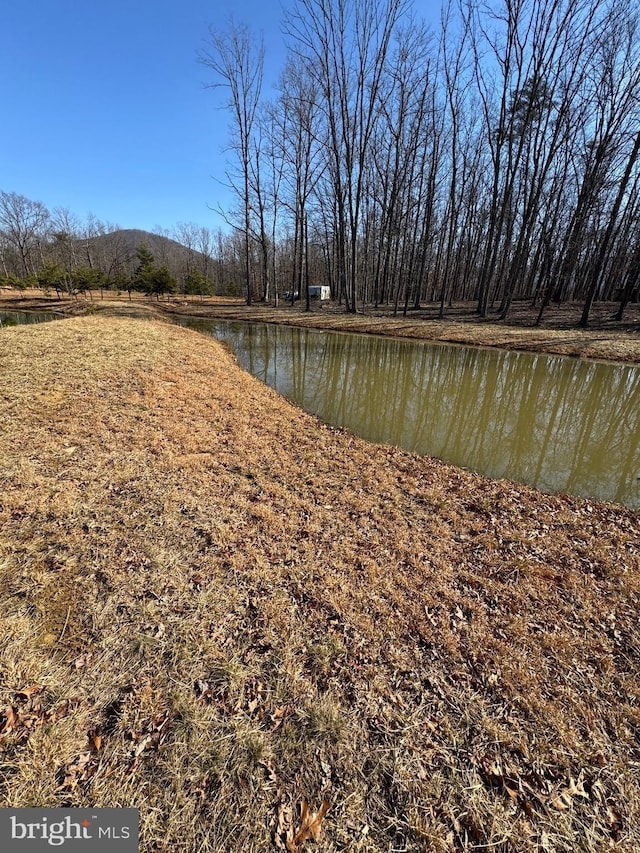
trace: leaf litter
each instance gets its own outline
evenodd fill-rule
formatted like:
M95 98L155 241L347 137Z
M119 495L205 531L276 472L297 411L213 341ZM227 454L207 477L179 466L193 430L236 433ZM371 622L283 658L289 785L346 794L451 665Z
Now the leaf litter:
M389 447L372 445L317 422L241 371L226 350L205 337L160 323L89 317L3 331L0 343L4 387L0 407L0 632L0 803L21 806L37 791L42 805L133 805L141 808L141 850L364 850L635 850L640 845L638 623L640 522L634 511L491 480Z

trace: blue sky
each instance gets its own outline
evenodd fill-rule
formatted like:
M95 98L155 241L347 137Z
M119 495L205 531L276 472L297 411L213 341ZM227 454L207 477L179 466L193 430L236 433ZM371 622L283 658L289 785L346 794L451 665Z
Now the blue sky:
M205 47L209 26L222 27L230 14L264 36L268 52L264 94L270 95L283 62L284 50L280 29L281 7L278 0L236 0L232 3L198 0L113 0L107 2L59 0L25 0L3 4L0 50L0 190L18 192L51 208L66 207L84 221L88 213L125 228L172 228L179 222L194 222L214 228L225 224L209 207L226 206L228 198L214 177L224 179L228 115L215 108L223 95L204 86L211 79L209 70L197 62L198 51Z
M0 190L18 193L52 208L67 208L83 221L92 212L98 219L127 228L173 228L180 222L193 222L213 228L226 228L225 221L210 208L227 208L232 198L220 183L224 178L229 115L218 108L225 95L204 85L212 80L211 72L196 61L199 52L205 48L210 27L223 29L230 15L265 37L266 60L263 96L271 97L284 63L285 49L281 29L282 7L280 0L90 0L16 0L4 3L0 33ZM437 20L440 0L417 0L418 12Z

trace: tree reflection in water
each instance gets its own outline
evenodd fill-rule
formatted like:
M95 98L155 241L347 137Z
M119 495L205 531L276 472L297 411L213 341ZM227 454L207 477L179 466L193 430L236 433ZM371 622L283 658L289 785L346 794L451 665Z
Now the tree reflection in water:
M226 323L214 321L197 325L232 346L242 366L306 410L335 426L342 426L371 441L391 443L420 454L427 454L493 477L505 477L551 491L564 491L640 507L640 369L633 366L593 362L534 354L416 342L371 336L332 333L265 324Z

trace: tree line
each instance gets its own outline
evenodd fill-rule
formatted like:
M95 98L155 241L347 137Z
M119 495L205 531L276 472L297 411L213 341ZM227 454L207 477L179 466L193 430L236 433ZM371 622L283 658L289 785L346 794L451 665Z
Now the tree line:
M492 311L506 319L514 300L527 300L538 309L539 322L551 300L583 302L583 326L595 300L617 301L619 319L640 288L640 102L639 9L631 0L447 0L435 31L418 18L410 0L291 0L282 21L288 53L274 98L263 92L264 44L246 25L230 20L224 30L212 29L200 60L211 72L211 87L221 88L233 119L230 144L234 157L226 176L237 203L225 213L241 250L246 301L271 298L285 275L291 292L303 292L310 282L326 284L350 312L367 303L405 312L426 302L438 304L442 315L453 301L474 301L481 317Z
M242 247L238 236L191 223L180 223L172 230L157 227L153 233L124 230L117 225L103 222L90 214L84 222L66 208L47 209L42 202L30 199L16 192L0 191L0 286L17 288L36 287L59 293L74 294L97 290L138 291L157 296L166 293L204 296L212 294L235 295L243 292Z

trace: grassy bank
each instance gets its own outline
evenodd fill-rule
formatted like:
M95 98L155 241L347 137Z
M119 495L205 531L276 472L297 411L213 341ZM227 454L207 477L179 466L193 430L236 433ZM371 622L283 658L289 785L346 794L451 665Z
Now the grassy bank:
M31 290L26 295L10 290L0 291L0 310L60 311L73 316L88 313L113 316L152 317L193 317L266 322L344 332L350 332L553 354L640 364L640 304L632 304L627 308L624 323L612 319L618 306L613 303L597 303L592 310L589 329L577 328L583 306L575 302L548 306L541 326L536 326L538 309L524 303L514 305L507 322L498 321L495 310L482 320L475 312L475 303L463 303L447 307L445 317L439 320L439 306L433 303L405 316L393 316L393 307L385 306L375 309L370 305L356 314L347 314L342 304L311 302L311 312L306 312L303 303L296 302L294 306L280 301L279 307L255 302L250 308L241 299L178 297L157 301L139 294L115 296L106 292L106 299L95 293L89 298L60 298Z
M293 307L287 304L278 307L256 304L250 307L240 304L226 304L220 299L202 302L178 300L159 304L156 309L166 315L191 315L232 320L257 321L339 331L516 350L640 364L640 306L632 305L623 324L612 319L616 305L600 303L594 311L589 329L577 328L581 307L577 303L550 307L541 326L535 326L537 310L527 305L519 305L506 322L498 321L495 311L483 320L475 313L475 303L463 303L447 309L444 319L439 319L439 306L432 304L417 311L410 311L406 317L399 315L394 317L392 308L385 306L375 309L370 305L363 313L346 314L343 305L313 303L309 314L299 302Z
M639 692L640 516L632 511L493 481L388 447L372 445L318 423L242 372L221 345L166 323L89 316L46 325L4 329L0 337L0 643L0 805L140 806L143 851L248 851L312 849L323 851L637 850L640 845L640 725Z

